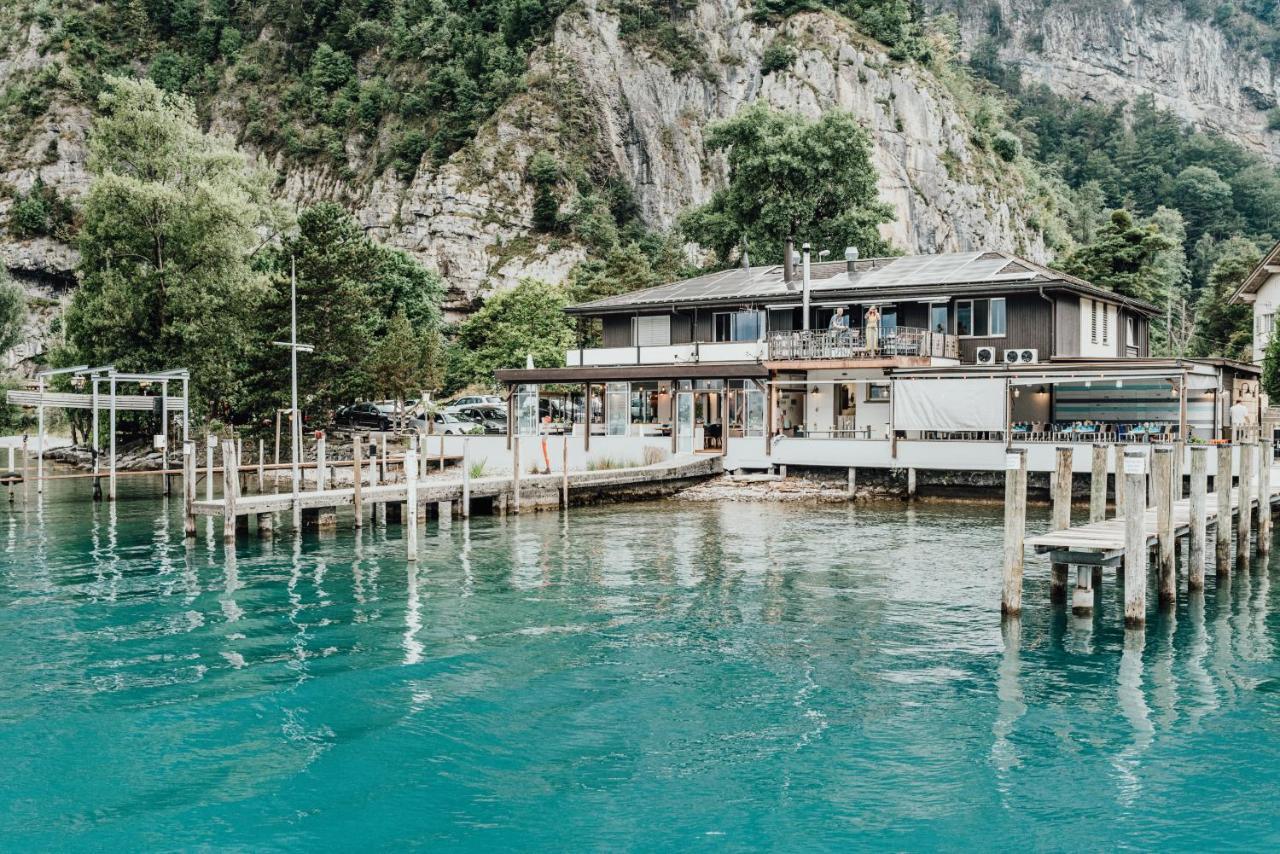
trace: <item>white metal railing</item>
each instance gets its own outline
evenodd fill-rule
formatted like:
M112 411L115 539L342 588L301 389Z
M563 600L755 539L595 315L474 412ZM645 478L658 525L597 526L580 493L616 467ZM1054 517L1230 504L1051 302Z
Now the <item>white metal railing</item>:
M757 362L767 359L769 354L768 344L763 341L744 341L740 342L696 342L687 344L576 349L567 352L565 362L567 367L580 367L679 364L737 362Z

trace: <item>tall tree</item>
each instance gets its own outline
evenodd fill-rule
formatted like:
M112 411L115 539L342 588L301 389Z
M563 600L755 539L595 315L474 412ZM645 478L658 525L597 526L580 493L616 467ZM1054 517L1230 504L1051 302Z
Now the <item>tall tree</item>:
M1162 269L1157 263L1165 253L1174 248L1174 242L1153 222L1138 222L1128 210L1120 209L1112 212L1107 224L1097 229L1094 241L1078 249L1069 256L1063 265L1065 271L1123 295L1155 302L1161 298L1169 283L1162 278Z
M1197 304L1197 333L1194 349L1197 356L1219 356L1238 359L1248 359L1252 338L1252 308L1245 304L1234 304L1229 300L1236 289L1260 261L1261 251L1257 245L1243 238L1235 237L1223 243L1208 276L1208 282Z
M11 280L4 266L0 264L0 353L4 353L19 343L26 317L26 299L24 290L15 282Z
M190 100L161 90L152 82L108 77L89 140L88 168L93 180L86 198L79 246L81 251L80 286L73 298L66 319L69 340L81 361L137 371L182 367L192 370L193 407L226 415L235 405L242 386L248 332L267 287L267 277L254 258L288 220L271 196L272 174L251 163L228 142L200 131Z
M715 192L708 203L685 214L680 223L686 237L714 251L723 263L732 260L745 240L753 261L781 261L786 237L836 251L851 245L868 255L885 253L889 248L878 232L878 225L893 218L892 208L878 199L876 170L872 162L868 135L849 112L832 111L811 122L796 114L776 111L759 101L730 119L709 126L706 138L708 150L728 152L729 184Z
M525 278L516 287L496 293L479 310L460 325L450 353L447 388L454 389L469 385L493 385L495 369L523 367L530 354L538 367L563 366L565 354L575 344L573 326L563 310L570 301L565 287Z

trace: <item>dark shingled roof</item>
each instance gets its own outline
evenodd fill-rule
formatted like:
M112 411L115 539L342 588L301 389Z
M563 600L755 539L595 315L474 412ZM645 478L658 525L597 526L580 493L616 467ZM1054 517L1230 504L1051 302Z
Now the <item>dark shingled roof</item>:
M867 297L903 297L903 289L994 287L1007 290L1022 290L1045 286L1061 287L1122 304L1153 315L1158 310L1148 303L1115 294L1073 276L1034 263L1005 252L981 251L858 260L851 277L843 261L811 264L811 295L815 298L849 297L852 301ZM719 303L739 301L771 302L799 297L801 285L797 274L788 287L780 264L748 268L735 268L572 306L569 313L589 315L684 304Z

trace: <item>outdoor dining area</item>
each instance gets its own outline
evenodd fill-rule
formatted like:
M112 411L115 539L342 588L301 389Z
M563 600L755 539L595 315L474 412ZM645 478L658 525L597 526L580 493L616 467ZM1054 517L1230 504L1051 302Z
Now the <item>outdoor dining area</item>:
M1148 422L1136 423L1089 421L1067 422L1016 422L1011 425L1012 439L1019 441L1069 442L1119 442L1132 444L1173 442L1179 439L1179 424L1175 422Z
M769 357L775 360L822 360L875 358L897 356L928 356L956 358L956 340L954 336L911 327L895 326L881 326L864 328L835 328L815 330L774 332L769 337Z

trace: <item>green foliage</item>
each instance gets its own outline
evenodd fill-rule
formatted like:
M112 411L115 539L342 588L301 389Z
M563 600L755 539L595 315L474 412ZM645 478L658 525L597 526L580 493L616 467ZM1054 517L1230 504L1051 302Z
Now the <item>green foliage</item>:
M619 19L619 33L629 44L643 46L660 59L677 75L687 74L701 67L705 59L696 36L689 32L684 22L685 17L696 5L696 0L617 0L616 8Z
M6 352L19 343L26 316L26 300L25 293L19 285L11 280L4 266L0 264L0 353Z
M16 196L9 211L8 226L11 233L20 239L39 237L55 237L69 239L74 221L74 210L70 204L61 198L53 188L44 184L38 176L32 187L27 193Z
M223 412L233 406L240 393L247 336L267 288L266 276L255 265L257 251L288 221L269 193L274 177L264 169L252 165L228 143L200 132L192 103L184 97L160 90L153 82L111 77L99 100L99 115L90 134L88 168L92 177L79 242L81 284L65 316L68 340L81 362L114 365L127 372L180 367L191 369L193 404L201 412Z
M1271 401L1280 401L1280 336L1273 332L1265 349L1261 379L1262 388Z
M1230 297L1261 259L1261 251L1257 245L1245 239L1237 237L1229 240L1215 250L1216 258L1208 275L1208 280L1196 306L1197 326L1194 353L1199 356L1218 356L1249 361L1252 337L1252 309L1248 304L1231 304Z
M932 44L924 31L924 12L921 4L912 0L755 0L753 17L762 21L778 21L798 12L829 8L844 15L856 23L863 32L889 47L891 56L898 60L914 59L928 62L931 57Z
M558 197L557 186L561 176L560 166L555 157L546 151L537 151L530 159L527 169L528 180L534 185L533 224L536 229L550 232L558 229L560 224L559 217L560 202Z
M879 200L867 133L849 113L832 110L813 123L791 113L776 112L760 101L727 120L710 126L706 137L709 150L728 150L729 184L716 192L708 203L683 215L680 226L687 238L715 251L721 262L729 262L745 239L752 257L760 262L781 260L786 236L834 250L856 245L865 255L882 254L888 250L876 227L892 218L892 209Z
M297 266L298 340L315 345L315 352L299 355L299 385L304 411L321 415L361 397L416 397L419 390L439 387L442 372L439 303L444 290L438 278L404 253L376 244L349 212L334 202L321 202L300 212L297 229L270 258L271 286L263 301L250 360L246 410L263 414L288 403L290 377L287 354L269 343L289 340L291 260Z
M450 352L446 385L449 390L471 385L493 386L495 369L524 367L527 356L531 354L537 367L563 367L566 351L573 347L575 342L572 322L562 311L569 303L569 295L564 287L526 278L513 288L496 293L476 312L459 325L454 343Z
M786 39L779 37L771 41L762 54L761 71L765 75L789 69L797 59L798 53L795 47Z
M1120 294L1154 302L1169 283L1160 280L1155 264L1160 253L1173 248L1174 242L1153 223L1138 223L1129 211L1121 209L1112 212L1108 223L1100 228L1093 242L1080 248L1065 260L1062 270Z
M1007 162L1012 162L1022 155L1022 144L1020 139L1012 132L1001 130L994 136L991 143L992 149L1001 159Z

